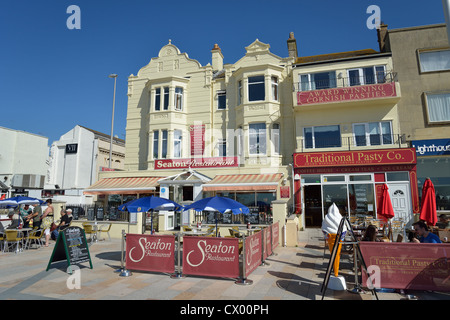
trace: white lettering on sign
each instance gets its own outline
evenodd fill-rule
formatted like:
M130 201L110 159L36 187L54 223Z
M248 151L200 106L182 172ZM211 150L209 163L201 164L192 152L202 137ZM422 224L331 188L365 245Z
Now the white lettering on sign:
M205 260L222 261L234 261L236 256L230 257L219 256L222 254L234 254L235 249L235 245L226 246L228 245L223 245L222 241L220 241L219 245L210 245L206 243L206 240L200 240L197 244L198 249L201 255L200 262L196 264L192 263L190 257L192 253L197 252L194 250L192 250L187 254L186 259L188 264L193 267L197 267L201 265Z

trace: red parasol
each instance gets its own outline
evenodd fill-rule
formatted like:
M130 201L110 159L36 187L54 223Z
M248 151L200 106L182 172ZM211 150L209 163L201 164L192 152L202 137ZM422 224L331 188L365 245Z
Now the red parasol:
M433 226L437 223L436 200L434 185L428 177L424 183L422 191L421 207L420 214L420 220L426 221L428 226Z
M394 217L395 213L393 208L388 190L388 187L385 183L382 187L382 195L379 203L377 212L379 216L382 216L386 222L387 221Z

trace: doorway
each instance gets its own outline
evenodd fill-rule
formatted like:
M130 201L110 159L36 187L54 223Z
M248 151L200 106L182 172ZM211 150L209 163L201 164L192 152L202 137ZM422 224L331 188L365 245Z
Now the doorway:
M321 185L305 185L304 188L305 210L305 227L320 227L322 224L322 198Z
M400 184L402 183L397 184L389 183L388 185L388 189L391 200L392 205L395 213L395 218L399 218L403 220L407 226L411 225L413 221L413 215L411 214L412 210L410 210L410 201L411 203L410 197L409 184Z

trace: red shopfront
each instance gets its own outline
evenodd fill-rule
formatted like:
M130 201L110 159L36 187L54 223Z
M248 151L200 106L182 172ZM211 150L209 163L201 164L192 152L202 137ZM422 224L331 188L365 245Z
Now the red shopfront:
M377 219L377 203L381 195L381 188L384 183L388 185L396 216L410 224L413 219L413 213L419 213L419 203L416 170L416 153L414 148L399 148L395 149L369 150L331 152L294 153L294 162L295 200L296 212L304 214L306 227L311 226L321 226L322 220L331 205L335 202L342 214L346 213L352 216L372 216Z

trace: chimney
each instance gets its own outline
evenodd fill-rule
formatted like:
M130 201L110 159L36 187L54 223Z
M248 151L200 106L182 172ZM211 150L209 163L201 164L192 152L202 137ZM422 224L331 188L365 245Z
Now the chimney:
M289 57L297 58L298 56L296 38L295 40L294 33L292 32L290 32L289 39L288 38L287 42Z
M382 22L381 23L379 28L377 28L377 34L379 45L380 52L389 52L391 51L390 46L388 32L388 25L387 25Z
M222 55L220 47L219 48L218 44L215 44L212 50L211 49L212 55L212 65L213 71L219 71L223 69L223 55Z

